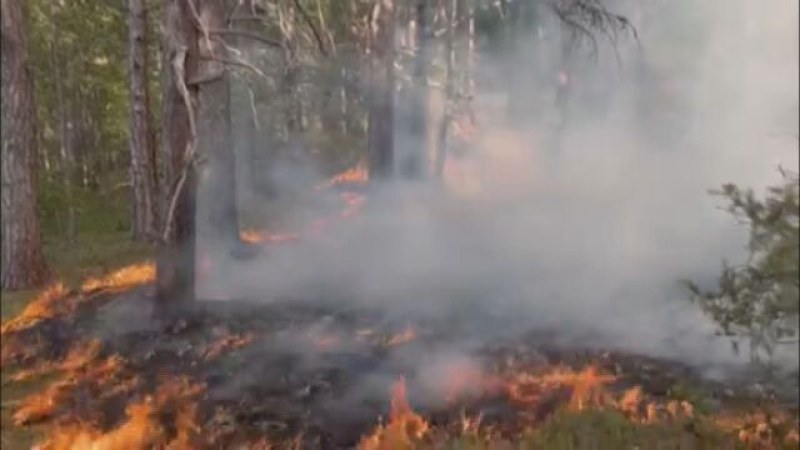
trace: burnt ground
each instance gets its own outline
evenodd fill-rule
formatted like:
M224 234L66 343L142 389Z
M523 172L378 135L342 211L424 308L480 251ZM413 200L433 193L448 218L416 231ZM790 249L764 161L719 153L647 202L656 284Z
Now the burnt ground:
M111 429L125 419L126 405L157 391L164 381L182 376L205 387L196 397L200 425L206 438L219 449L264 436L279 440L303 436L303 448L351 448L390 411L389 387L403 376L407 384L410 403L434 425L448 427L464 415L482 417L482 422L512 433L546 418L570 397L568 391L536 392L536 402L513 403L504 390L492 390L490 381L509 373L535 373L559 365L579 370L590 364L617 378L607 388L615 393L639 385L649 398L665 400L696 395L686 391L702 392L704 408L713 410L746 398L753 401L784 402L790 410L796 408L796 398L779 396L749 382L720 384L701 379L692 368L673 362L620 352L582 348L557 342L557 331L532 330L487 341L475 335L480 321L455 320L423 321L383 316L380 312L337 304L335 308L323 301L229 302L201 302L174 319L155 320L150 285L122 293L71 293L87 297L76 314L62 314L3 336L3 363L6 368L35 368L45 361L63 360L78 344L98 340L100 351L70 374L73 380L59 395L55 406L34 414L18 414L16 422L25 425L41 422L56 424L90 423L100 429ZM120 356L114 369L93 369L113 355ZM164 423L174 422L174 411L164 408Z

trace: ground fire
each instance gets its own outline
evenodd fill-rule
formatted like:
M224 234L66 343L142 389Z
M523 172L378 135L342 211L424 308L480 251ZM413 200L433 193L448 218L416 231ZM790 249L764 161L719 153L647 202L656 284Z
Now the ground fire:
M6 330L3 335L4 365L16 367L16 382L46 376L54 379L46 389L18 400L13 417L17 424L50 424L38 448L58 450L102 449L301 448L337 448L350 445L364 450L439 448L459 433L481 439L498 439L523 430L534 433L565 413L579 414L611 410L635 424L662 427L672 423L702 427L712 423L750 445L771 448L772 444L797 442L797 416L775 409L744 410L731 407L714 414L699 408L691 399L670 396L652 386L675 382L683 368L652 360L641 361L634 355L587 354L579 359L571 349L547 348L546 343L527 342L526 347L492 348L475 360L453 359L436 369L432 378L417 371L426 369L398 355L434 344L442 335L420 332L417 325L384 328L373 316L342 318L335 329L312 307L282 305L274 307L275 314L244 312L234 322L211 311L153 335L141 332L89 341L67 336L50 343L64 347L25 358L5 347L18 346L57 329L56 324L92 310L97 317L115 304L85 300L42 321L50 325ZM359 387L363 376L387 364L399 372L391 383L371 394ZM663 364L655 380L636 381L637 373L620 372L619 366ZM279 342L300 344L299 337L306 336L313 359L296 356ZM124 281L112 276L104 283L92 283L91 295L116 291ZM353 395L363 404L355 410L349 405ZM359 410L350 423L341 419ZM84 319L85 332L93 327ZM134 302L148 303L144 295Z

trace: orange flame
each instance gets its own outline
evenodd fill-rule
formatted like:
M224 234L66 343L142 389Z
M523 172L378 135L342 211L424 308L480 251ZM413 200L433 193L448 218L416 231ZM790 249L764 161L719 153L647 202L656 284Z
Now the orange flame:
M124 368L124 361L118 356L114 355L103 360L97 365L86 366L85 364L77 365L78 360L64 378L51 384L48 388L41 392L30 395L23 400L21 405L14 414L13 418L16 425L23 425L42 421L49 418L71 398L74 391L80 386L86 384L94 386L108 386L113 384L115 388L107 390L106 395L112 395L125 392L133 388L140 381L136 378L130 378L127 383L122 383L120 379Z
M228 352L244 347L252 343L255 339L255 335L249 333L244 335L228 334L223 336L209 345L202 353L202 357L207 361L217 358Z
M203 385L191 383L188 379L181 377L161 385L154 395L148 397L142 402L129 405L126 410L128 419L116 428L104 433L89 425L74 425L55 428L48 441L39 447L44 450L119 450L160 448L180 450L197 448L196 442L199 431L196 421L196 404L190 400L205 389ZM175 405L176 413L174 421L175 437L168 439L166 429L157 418L157 413L169 404Z
M294 233L272 233L264 231L260 231L255 229L248 229L240 231L240 239L244 242L253 244L268 243L278 243L295 241L299 239L299 235Z
M558 367L550 372L540 375L534 375L527 373L518 374L509 382L507 394L512 401L525 405L538 404L542 399L544 395L562 388L566 388L571 390L569 405L572 409L581 410L589 406L600 406L608 404L612 401L608 393L603 387L617 378L613 376L601 374L596 367L590 366L578 372L567 368Z
M335 175L328 180L316 186L317 190L327 189L340 184L362 184L367 182L369 178L368 171L365 162L360 162L355 166Z
M56 315L56 305L67 296L68 291L65 285L61 282L57 282L44 290L36 297L30 301L19 315L3 324L0 328L0 333L4 334L28 328L43 320L50 318Z
M151 261L130 265L115 271L108 275L98 278L88 278L82 285L81 290L87 292L102 289L126 289L151 282L155 279L155 264Z
M59 362L46 362L36 367L21 370L14 374L10 379L13 381L23 381L52 372L60 370L67 371L75 371L85 366L95 359L99 354L101 347L100 341L93 340L86 343L80 343L74 346L63 360Z
M390 422L385 425L379 425L372 434L362 439L357 448L361 450L409 450L416 448L415 443L419 441L429 429L428 423L411 409L407 399L405 378L401 378L391 387L391 399Z
M52 318L58 315L72 313L86 298L77 295L69 297L69 291L63 282L57 282L48 287L28 303L25 308L19 315L3 324L0 328L0 333L4 334L32 327L43 320ZM117 290L126 289L151 282L155 279L155 266L153 262L145 262L124 267L108 275L98 278L90 278L84 281L81 287L83 293L104 289Z

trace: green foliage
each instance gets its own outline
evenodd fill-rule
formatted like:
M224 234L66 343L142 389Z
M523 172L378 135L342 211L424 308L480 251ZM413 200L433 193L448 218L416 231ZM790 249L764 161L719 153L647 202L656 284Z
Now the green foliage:
M724 185L721 190L713 192L728 199L728 211L748 225L750 229L748 261L739 266L724 265L716 291L702 292L693 282L687 282L693 298L710 317L716 321L725 335L735 337L744 336L750 338L750 354L754 361L761 361L762 355L771 356L778 343L798 336L798 313L800 309L800 265L799 258L800 232L798 228L800 209L798 202L798 175L783 172L783 184L769 188L764 198L757 198L752 190L744 190L732 184Z
M72 193L71 205L74 209L76 218L76 228L79 235L88 236L118 234L128 229L130 213L130 203L128 186L122 182L125 175L121 172L100 177L101 184L104 189L96 190L79 187L75 188ZM65 191L61 180L57 178L42 178L40 182L38 203L40 220L46 241L58 239L66 235L67 211L71 203Z

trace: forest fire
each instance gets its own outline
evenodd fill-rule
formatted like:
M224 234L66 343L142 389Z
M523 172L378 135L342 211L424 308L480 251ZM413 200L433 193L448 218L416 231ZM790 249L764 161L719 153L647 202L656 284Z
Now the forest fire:
M616 380L615 377L601 374L595 366L591 365L580 371L558 367L552 368L542 375L534 375L527 373L514 374L509 382L507 390L510 401L524 405L540 404L544 399L561 389L569 389L569 406L576 410L581 410L589 406L605 406L611 403L610 396L603 386Z
M244 242L251 244L266 244L290 242L296 241L300 238L300 234L290 233L271 233L254 229L245 229L240 232L240 239Z
M126 375L124 359L115 355L95 363L72 367L66 373L62 379L50 385L46 390L32 395L24 399L21 405L14 414L14 422L18 425L37 423L48 419L60 409L71 407L80 396L93 395L101 397L117 395L128 392L134 389L140 381L136 376Z
M343 206L339 212L333 215L319 218L312 221L300 231L280 232L269 231L250 228L240 231L240 239L244 242L251 244L271 244L295 242L304 237L319 237L337 220L351 218L357 215L367 199L363 193L344 190L338 194ZM319 184L315 187L315 191L328 190L337 186L362 185L368 181L367 171L364 164L359 164L354 167L335 175L325 182Z
M117 292L152 282L155 278L155 266L153 262L144 262L123 267L105 276L88 278L81 285L80 292L71 292L63 282L56 282L44 290L27 304L24 310L13 319L3 323L0 334L5 334L31 327L43 320L74 312L79 306L79 304L87 299L86 294L97 291L104 290Z
M317 185L315 189L320 190L329 189L335 186L344 184L345 185L357 185L366 183L369 179L367 168L365 162L360 162L353 167L335 175L326 181Z
M371 374L358 358L388 357L430 344L428 332L423 334L409 324L393 333L384 332L380 323L361 321L366 327L341 328L328 321L322 329L317 315L300 336L321 353L314 359L325 359L316 370L311 359L289 357L284 347L254 346L256 337L273 334L266 329L250 327L249 322L188 327L173 338L161 333L171 341L189 343L187 349L173 354L150 348L157 341L137 336L134 348L109 348L94 341L75 341L63 359L18 372L18 379L28 379L49 372L63 372L62 377L44 390L22 399L13 417L16 424L50 423L53 427L41 449L63 450L101 448L110 450L136 448L232 448L223 442L247 442L253 448L269 448L270 443L294 439L304 432L296 424L293 405L314 398L336 398L337 389L357 388L360 377ZM507 367L471 358L445 358L433 368L407 361L394 373L399 379L391 386L387 421L371 430L365 424L335 442L365 450L411 449L437 442L444 430L468 428L470 433L507 433L522 429L538 430L563 411L578 414L588 411L616 411L635 423L648 424L695 420L694 405L688 401L664 398L647 392L642 386L623 387L621 375L611 375L594 362L578 365L553 361L526 363L524 358ZM743 440L778 440L793 437L787 418L742 420L739 415L720 422ZM341 428L311 402L306 407L317 427L315 439L322 439ZM217 417L221 407L214 393L222 381L239 387L223 389L234 398L223 406L230 409L226 419ZM410 407L409 392L427 393L417 412ZM240 385L239 376L248 371L258 375L253 385ZM507 360L502 351L495 350L481 358ZM281 377L271 377L257 364L261 360ZM295 324L282 336L298 336ZM298 442L295 448L306 448L306 442ZM229 364L247 364L241 370ZM381 413L376 404L374 418ZM285 384L296 377L296 384ZM302 366L290 366L294 360Z
M20 370L13 375L10 380L17 381L23 381L56 371L75 371L91 362L99 355L101 349L101 345L97 340L93 340L86 343L79 343L72 347L66 357L61 361L55 362L45 361L41 364L32 368L24 369Z
M37 296L28 303L21 313L12 319L2 324L1 333L4 335L8 333L30 327L42 320L51 317L56 314L56 303L62 301L68 293L66 286L62 282L57 282L44 290Z
M202 357L206 360L212 360L221 356L224 354L246 346L252 343L255 339L255 335L251 333L241 335L235 334L225 333L219 338L202 351Z
M47 442L38 448L44 450L74 450L95 449L112 450L145 449L155 447L182 450L197 448L197 436L201 433L198 426L196 404L193 399L205 389L204 385L194 384L185 378L177 378L166 382L158 388L156 392L139 403L133 403L126 408L127 420L109 432L102 432L91 426L68 425L56 428ZM157 417L168 408L174 411L174 416L171 434Z
M405 379L401 378L391 387L391 408L388 424L380 425L370 435L363 438L358 446L358 450L409 450L415 448L414 444L428 431L429 425L423 418L412 410L408 402Z
M149 261L142 263L127 266L115 271L108 275L96 278L90 278L83 282L81 289L84 292L89 292L97 290L122 290L148 283L155 281L155 264Z

